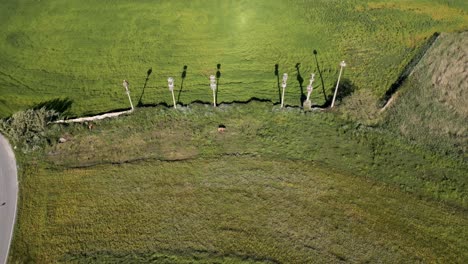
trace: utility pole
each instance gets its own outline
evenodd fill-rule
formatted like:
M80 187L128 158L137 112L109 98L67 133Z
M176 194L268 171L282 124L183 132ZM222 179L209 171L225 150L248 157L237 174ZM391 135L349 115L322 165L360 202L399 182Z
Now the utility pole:
M174 108L176 108L176 104L174 92L174 79L171 77L169 77L168 80L168 85L169 89L172 94L173 104Z
M311 78L308 86L307 89L308 92L306 101L309 101L310 100L310 96L313 90L313 83L315 75L315 74L312 73L311 76Z
M216 80L216 76L214 75L210 75L210 86L213 92L213 106L216 107L216 85L217 87Z
M285 107L284 106L285 89L287 85L288 74L286 73L283 74L282 83L282 89L283 87L282 93L281 104L281 108Z
M310 100L310 96L313 90L313 83L315 75L313 72L311 75L311 80L310 78L309 85L307 87L307 98L305 102L304 103L304 110L306 110L310 111L312 108L312 102Z
M128 86L129 88L129 82L127 80L123 80L123 85L125 89L128 96L129 101L131 106L131 111L135 110L134 109L134 107L130 96L130 92Z
M334 94L331 106L332 109L334 106L334 105L336 98L339 85L340 80L342 73L343 69L346 65L345 61L341 61L340 66L340 71L337 83Z

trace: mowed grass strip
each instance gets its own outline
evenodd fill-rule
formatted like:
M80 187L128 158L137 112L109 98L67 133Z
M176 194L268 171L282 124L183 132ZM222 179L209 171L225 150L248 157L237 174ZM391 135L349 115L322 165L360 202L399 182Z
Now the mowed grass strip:
M227 157L218 159L169 162L144 162L114 166L106 165L85 169L74 169L54 171L41 169L22 182L22 206L11 260L20 262L29 261L46 263L61 261L142 260L165 256L175 262L200 259L234 260L299 263L348 261L355 262L441 262L460 263L467 259L466 228L468 221L466 213L454 210L437 203L423 201L400 191L375 182L343 174L336 170L320 167L311 162L273 160L244 157Z

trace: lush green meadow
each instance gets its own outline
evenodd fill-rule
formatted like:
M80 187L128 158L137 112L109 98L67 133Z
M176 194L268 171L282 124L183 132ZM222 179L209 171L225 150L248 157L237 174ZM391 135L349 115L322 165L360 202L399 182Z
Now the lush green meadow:
M440 1L436 0L400 1L332 1L328 0L306 1L293 0L203 1L83 1L69 0L27 1L8 0L0 2L0 117L8 116L15 111L58 98L72 100L68 115L82 115L130 107L121 85L123 78L130 81L134 104L154 104L164 102L171 104L171 98L167 88L167 76L176 77L176 91L179 101L186 104L196 100L211 101L208 76L219 71L219 102L244 101L254 97L278 101L278 82L274 66L278 63L278 74L289 73L290 77L286 95L286 104L299 106L301 86L305 90L311 72L317 73L313 102L322 105L330 94L336 80L340 61L345 60L348 64L344 76L354 88L369 91L380 97L397 78L405 66L434 32L464 30L468 27L467 5L465 0ZM152 73L146 76L151 67Z
M357 263L467 263L468 212L467 107L466 32L454 34L442 33L432 45L436 33L468 30L468 2L461 0L418 0L410 1L326 0L150 1L5 0L0 2L0 118L22 109L45 106L59 111L63 117L87 115L130 107L121 82L129 79L133 103L139 106L130 115L84 124L48 124L46 116L57 116L45 110L21 112L0 121L0 130L15 144L19 163L20 199L17 224L9 260L13 263L146 263ZM347 62L340 91L356 91L333 108L306 112L299 106L311 72L316 73L312 99L315 105L327 104L335 84L341 59ZM218 108L210 107L211 96L208 75L218 76ZM281 74L289 73L285 109L278 106ZM178 109L173 109L166 79L175 76ZM391 89L398 91L385 111L378 110ZM226 125L226 132L218 132L218 125Z
M177 110L161 107L139 109L131 115L112 120L97 121L91 131L86 124L51 126L53 133L68 139L67 143L53 144L33 158L29 155L21 170L21 207L11 261L16 262L49 262L194 263L315 263L347 261L352 262L440 262L461 263L468 258L466 205L467 199L466 164L434 154L416 146L408 146L404 141L376 128L354 125L336 118L336 114L323 112L305 113L296 107L283 110L268 103L253 102L248 104L223 105L216 109L199 103ZM216 131L220 123L227 127L223 134Z
M31 175L35 180L28 181L26 188L30 191L22 201L23 208L14 247L13 261L41 263L63 262L80 263L100 262L115 263L273 263L376 262L392 263L439 262L461 263L467 259L466 228L468 221L466 214L436 203L424 201L394 189L303 161L282 161L248 157L229 157L221 159L174 162L149 161L113 166L107 165L84 169L72 169L54 172L40 170Z
M341 120L332 113L304 113L300 108L293 108L283 111L278 107L265 103L253 102L249 104L224 105L214 110L207 105L196 104L184 109L172 110L164 107L143 109L133 115L113 120L105 120L96 124L95 129L89 131L86 125L73 125L69 127L54 125L55 134L72 140L66 144L55 144L47 150L47 160L55 166L64 167L83 167L103 164L115 164L144 159L150 159L176 161L190 159L211 159L226 156L258 156L281 160L305 160L318 163L354 174L378 179L384 182L395 184L405 190L466 206L467 201L466 178L467 164L461 160L438 155L421 147L408 145L405 141L383 130ZM218 134L217 129L219 124L226 124L230 133ZM51 141L56 142L58 137Z

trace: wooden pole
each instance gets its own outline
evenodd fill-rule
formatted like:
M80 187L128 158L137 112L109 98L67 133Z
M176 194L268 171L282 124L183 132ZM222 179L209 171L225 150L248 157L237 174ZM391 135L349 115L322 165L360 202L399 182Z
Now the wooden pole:
M311 74L311 77L310 82L307 88L308 92L306 101L309 101L310 100L310 96L313 90L313 83L315 75L316 74Z
M282 95L281 104L281 108L285 107L284 106L284 102L285 94L286 83L283 83L282 86L283 90L282 88Z
M215 75L210 75L210 88L212 89L213 93L213 106L216 107L216 92L217 86L216 82Z
M127 93L131 107L132 112L134 109L134 107L131 99L129 90L127 90Z
M281 104L281 108L285 107L284 106L285 91L286 85L287 87L287 82L288 74L286 73L283 74L282 85L282 89L283 87L282 93Z
M347 65L345 63L343 60L340 64L340 71L337 83L334 94L331 106L331 108L333 108L335 103L336 98L339 85L340 80L342 73L343 68Z
M169 90L170 90L172 95L173 103L174 108L176 108L176 104L174 92L174 78L170 77L168 79L168 84Z
M172 95L174 108L176 109L176 104L175 97L173 89L171 91Z
M134 109L134 107L130 96L130 92L128 86L129 88L129 82L126 80L123 81L123 86L125 87L131 107L131 111L135 110Z
M213 90L213 104L215 108L216 106L216 92L217 91Z

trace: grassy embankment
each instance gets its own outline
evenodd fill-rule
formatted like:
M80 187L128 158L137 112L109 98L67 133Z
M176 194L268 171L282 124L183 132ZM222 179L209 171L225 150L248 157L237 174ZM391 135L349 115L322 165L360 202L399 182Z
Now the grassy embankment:
M468 31L458 34L442 34L418 65L396 95L395 103L388 109L385 128L395 132L407 138L409 142L425 146L434 152L460 157L467 161L468 133L468 71L466 67L468 54Z
M292 262L297 263L334 261L371 262L413 262L421 261L462 262L467 259L466 177L467 165L436 155L415 146L408 146L400 139L383 131L340 121L331 113L303 113L298 109L279 110L269 104L253 102L246 105L226 105L217 109L196 104L187 109L146 108L138 110L130 116L98 122L90 132L85 125L55 126L56 132L69 138L68 142L45 149L46 156L26 163L21 176L21 208L13 249L12 261L54 262L59 261L102 261L179 263L224 261L229 262ZM227 133L217 133L217 126L222 123L227 126Z
M317 73L320 66L322 79L317 75L313 97L314 103L321 105L330 94L338 73L338 63L342 60L349 62L344 75L354 88L369 92L380 97L395 80L425 40L435 32L447 32L467 29L468 24L467 5L464 0L444 1L328 1L279 1L263 0L234 2L209 0L203 1L141 1L137 3L124 1L81 1L72 0L26 1L7 0L0 3L0 53L0 117L8 116L15 111L60 98L70 104L69 115L84 115L129 107L121 83L123 78L130 81L134 104L172 103L167 87L167 76L175 77L179 101L186 104L198 100L208 102L211 98L207 78L218 71L216 66L220 63L219 101L247 100L254 97L279 101L278 86L274 65L279 64L278 73L288 72L290 76L286 97L286 104L299 105L301 85L305 91L311 71ZM187 67L182 84L183 66ZM152 68L152 74L147 76L148 68ZM316 58L312 53L314 49L318 51ZM294 67L301 62L299 70Z

